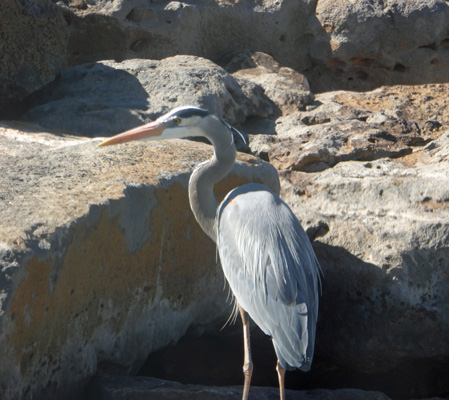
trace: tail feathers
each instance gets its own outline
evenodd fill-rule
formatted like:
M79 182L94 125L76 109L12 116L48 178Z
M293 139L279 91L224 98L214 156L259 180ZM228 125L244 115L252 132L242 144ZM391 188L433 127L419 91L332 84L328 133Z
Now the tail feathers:
M306 371L310 369L313 355L313 343L309 343L307 308L303 303L293 307L288 310L289 317L283 318L284 322L278 326L272 333L272 339L278 360L281 366L287 369L292 369L299 368Z

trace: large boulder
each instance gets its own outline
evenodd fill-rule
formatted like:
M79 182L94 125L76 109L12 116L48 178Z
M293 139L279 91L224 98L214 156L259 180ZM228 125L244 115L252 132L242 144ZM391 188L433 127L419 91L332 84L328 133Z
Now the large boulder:
M266 96L262 87L245 79L234 77L217 65L205 59L192 56L174 56L161 61L145 60L128 60L121 63L106 61L78 66L63 71L56 80L41 91L30 101L31 107L23 116L23 120L35 122L48 129L57 129L90 136L111 135L149 121L177 106L193 105L206 109L232 123L243 122L249 115L269 116L275 112L276 106Z
M68 35L68 27L60 9L50 0L38 0L34 1L18 0L0 1L0 113L3 117L13 110L9 107L12 103L16 103L54 79L64 62Z
M96 141L42 132L31 126L2 126L0 130L0 146L4 155L1 160L0 203L0 386L3 400L35 398L64 399L78 398L88 380L98 368L112 368L123 373L132 373L138 370L150 352L179 339L189 329L202 331L212 324L217 331L229 315L230 307L223 285L224 277L217 263L215 246L200 229L189 208L187 190L189 175L193 167L211 155L212 148L204 144L184 141L131 145L98 149ZM241 156L231 175L217 187L217 196L222 198L231 188L248 181L260 181L279 191L278 176L273 167L249 156Z
M345 0L336 2L332 0L319 0L309 25L311 37L309 54L316 64L308 76L315 91L328 91L334 89L364 90L388 84L419 84L429 82L447 82L449 78L449 37L448 32L449 6L445 0L395 0L386 2L365 0L359 1Z

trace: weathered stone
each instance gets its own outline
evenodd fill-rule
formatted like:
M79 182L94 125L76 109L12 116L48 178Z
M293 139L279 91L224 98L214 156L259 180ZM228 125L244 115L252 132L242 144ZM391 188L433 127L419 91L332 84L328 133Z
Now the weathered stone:
M438 360L449 356L449 330L447 288L448 282L449 214L447 205L449 198L449 135L445 134L420 150L395 160L384 158L369 162L342 162L320 173L308 174L293 172L283 174L283 195L306 226L326 228L315 235L320 237L317 248L325 273L320 325L316 347L335 359L336 363L371 373L377 373L394 368L405 362Z
M59 399L76 398L99 365L114 365L116 370L128 373L137 371L149 353L180 338L190 326L204 328L218 320L222 325L228 316L227 290L223 290L224 277L216 263L216 247L203 233L190 212L186 188L192 166L211 156L212 147L199 143L180 141L149 144L137 143L109 149L98 149L95 141L36 131L35 127L23 127L19 130L4 126L0 130L1 165L0 194L0 389L3 400L32 398ZM275 190L279 191L279 181L274 168L249 156L240 156L240 161L233 170L231 177L218 186L216 195L222 198L232 187L247 181L263 181Z
M421 86L381 88L368 93L332 92L317 95L315 103L307 111L288 114L277 119L270 135L250 135L250 147L253 152L268 160L280 170L319 171L332 167L340 162L353 160L370 161L385 157L396 158L411 154L414 150L423 146L449 128L449 103L445 99L444 94L448 88L447 84Z
M325 275L317 347L338 364L370 373L378 373L395 368L404 363L437 361L449 355L448 283L449 215L448 203L449 197L448 173L449 135L438 140L441 144L433 155L427 148L423 150L422 160L429 159L423 164L406 158L395 160L385 158L370 162L343 162L318 174L291 173L284 176L283 195L306 226L321 226L326 228L318 235L320 244L316 244Z
M283 197L302 221L311 237L315 239L315 248L324 270L323 290L317 334L316 355L359 374L358 382L368 378L380 388L389 373L395 376L394 382L387 385L395 396L427 396L449 390L444 378L448 368L449 348L448 291L449 199L449 123L449 104L446 99L447 84L401 87L386 87L367 93L335 92L317 95L314 103L306 111L282 116L276 120L275 135L250 135L250 148L270 161L280 170ZM411 378L415 384L411 387L407 383Z
M90 384L86 395L88 400L145 400L156 399L165 400L182 398L188 400L218 400L225 399L240 400L242 395L242 387L225 387L190 385L183 385L178 383L151 378L135 377L134 378L102 374L95 377ZM346 399L359 400L389 400L388 396L378 392L367 392L360 390L341 389L335 390L286 391L286 397L290 400L342 400ZM252 387L250 391L250 397L262 400L279 400L279 392L278 388Z
M365 90L388 84L416 84L449 81L447 20L449 16L449 8L444 0L396 0L387 2L355 1L310 0L296 1L289 0L256 2L248 1L205 1L143 3L139 0L126 1L116 0L107 2L94 0L80 6L73 5L66 13L70 28L67 62L70 66L107 59L123 60L133 58L161 59L179 54L192 54L210 59L218 63L246 49L271 54L282 66L292 68L307 75L314 93L338 89Z
M222 116L231 123L241 122L249 115L268 116L274 112L272 104L264 94L261 87L246 80L236 80L222 68L207 60L190 56L177 56L160 61L142 60L130 60L119 63L108 61L80 66L64 70L55 82L47 86L35 97L30 110L23 116L24 120L38 123L45 128L80 133L86 136L97 136L115 134L151 120L177 106L192 105L207 109L218 116Z
M217 61L230 53L249 48L269 53L284 66L303 68L308 65L307 48L308 39L305 35L308 17L312 10L313 2L309 0L295 1L288 0L255 2L249 0L237 1L227 1L151 2L114 0L106 2L97 0L88 1L88 8L82 11L73 8L68 17L71 31L68 48L68 66L108 59L122 60L132 58L160 59L180 54L191 54Z
M449 18L449 6L445 0L401 0L373 2L369 0L357 1L347 0L336 2L332 0L318 0L315 15L310 18L309 25L311 38L309 55L315 60L316 65L308 76L314 91L326 91L338 89L365 90L383 85L398 84L419 84L433 82L447 82L449 78L449 40L447 28L447 22Z
M289 114L295 111L302 110L309 104L313 102L314 97L310 90L307 79L302 75L290 68L282 67L269 55L259 52L243 52L231 60L225 67L227 71L232 72L234 76L242 77L255 83L261 86L269 99L272 100L282 114Z
M61 67L64 61L68 31L66 23L60 10L49 0L37 0L32 2L23 0L0 1L0 112L3 116L12 102L16 102L23 99L52 80Z

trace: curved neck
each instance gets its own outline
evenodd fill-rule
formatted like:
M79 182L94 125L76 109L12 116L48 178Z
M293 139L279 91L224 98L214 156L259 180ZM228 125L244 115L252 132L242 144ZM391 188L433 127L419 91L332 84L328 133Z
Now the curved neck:
M223 133L220 129L217 133L207 137L212 143L214 147L214 154L211 159L201 164L195 169L190 178L189 185L189 200L192 211L197 221L203 230L216 243L216 220L218 204L213 192L214 184L218 182L228 174L234 164L236 156L236 151L233 143L231 134Z

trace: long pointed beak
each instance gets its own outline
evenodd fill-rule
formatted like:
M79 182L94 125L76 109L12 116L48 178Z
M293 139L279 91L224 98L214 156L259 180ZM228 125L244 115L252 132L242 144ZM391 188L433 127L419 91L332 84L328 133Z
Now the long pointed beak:
M138 140L148 139L148 138L160 136L166 127L166 124L161 123L152 122L129 130L107 139L100 143L98 146L106 146Z

